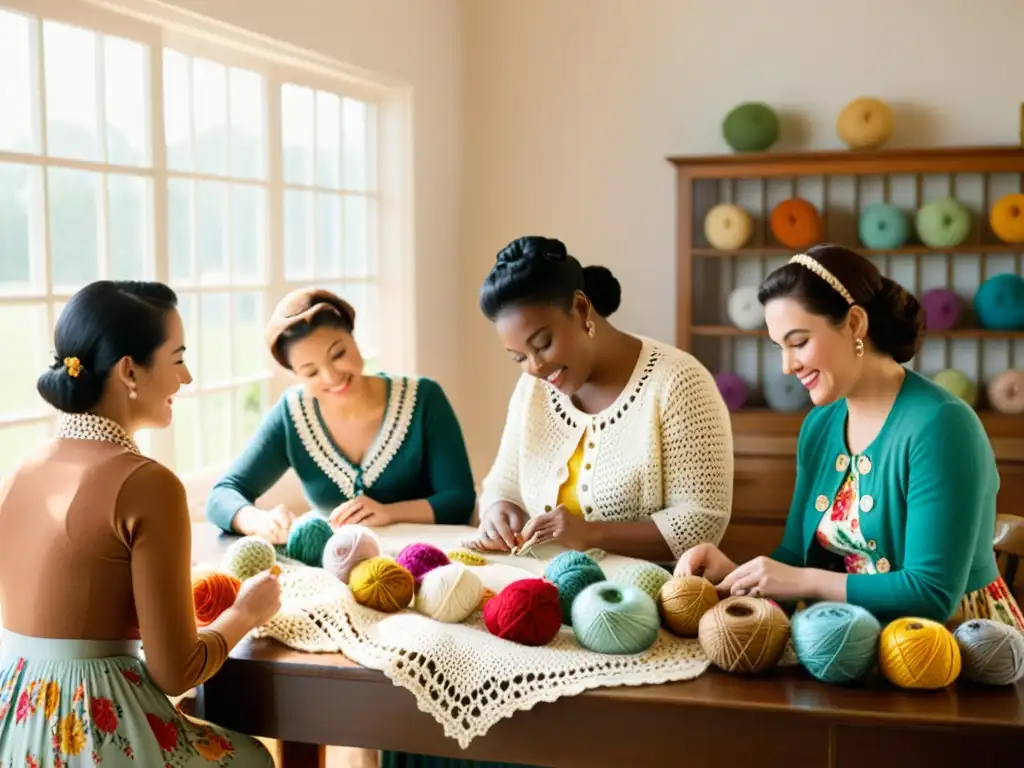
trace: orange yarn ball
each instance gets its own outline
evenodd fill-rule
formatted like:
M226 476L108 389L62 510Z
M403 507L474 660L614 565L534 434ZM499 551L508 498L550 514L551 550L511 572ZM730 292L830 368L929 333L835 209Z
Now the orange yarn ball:
M816 208L809 202L801 198L792 198L779 203L770 213L770 229L775 239L784 246L793 249L805 249L819 242L822 238L823 228L820 216Z
M205 626L211 623L221 615L225 610L233 605L241 586L241 581L232 576L217 572L208 572L194 575L192 582L192 589L195 617L199 626Z

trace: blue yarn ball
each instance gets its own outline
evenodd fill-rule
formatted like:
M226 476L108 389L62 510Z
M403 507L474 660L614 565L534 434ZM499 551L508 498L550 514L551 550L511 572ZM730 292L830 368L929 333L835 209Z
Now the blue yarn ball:
M862 212L859 219L859 236L862 243L866 248L878 250L894 250L904 246L910 236L910 228L908 219L898 207L890 203L880 202L868 206Z
M590 585L605 580L605 574L596 561L584 553L573 550L569 550L558 554L553 558L545 569L544 578L557 587L562 608L563 624L572 624L571 614L572 604L580 593Z
M1024 330L1024 277L1011 273L1001 273L993 276L984 281L975 294L974 303L975 309L980 325L984 328L996 330Z
M308 513L294 523L289 533L285 551L286 556L313 567L322 567L324 549L334 532L326 519L314 513Z
M654 643L658 636L660 624L660 617L654 600L639 587L604 581L590 585L579 594L572 605L572 627L579 643L590 650L605 654L634 654L644 651Z
M826 683L846 683L861 680L871 671L876 662L881 625L873 615L862 607L840 602L821 602L795 614L791 620L791 633L794 649L799 660L812 676Z

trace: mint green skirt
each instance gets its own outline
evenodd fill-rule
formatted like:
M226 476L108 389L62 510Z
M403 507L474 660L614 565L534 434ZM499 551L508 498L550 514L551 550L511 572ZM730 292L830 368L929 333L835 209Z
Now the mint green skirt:
M34 638L6 631L0 637L0 767L5 768L84 768L96 765L153 768L192 768L233 765L242 768L273 768L273 762L267 750L255 739L192 720L179 712L149 678L137 641L101 641Z

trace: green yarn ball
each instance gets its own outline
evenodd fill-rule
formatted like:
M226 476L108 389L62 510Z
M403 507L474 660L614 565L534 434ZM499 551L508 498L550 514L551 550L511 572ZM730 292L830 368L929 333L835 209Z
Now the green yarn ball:
M254 536L246 536L232 543L224 555L222 566L225 572L243 581L271 568L276 563L276 553L273 545L261 538Z
M332 536L334 532L327 520L315 513L308 513L293 524L286 545L286 556L313 567L322 567L323 555L327 543Z
M736 152L752 152L768 150L778 140L780 133L780 122L776 113L769 105L759 102L747 102L734 107L726 116L722 125L723 136L726 142Z
M574 600L588 585L606 580L605 574L596 561L584 553L573 550L558 553L550 562L544 572L544 578L557 588L562 609L564 624L572 624L571 611Z
M915 220L918 236L925 245L932 248L951 248L959 246L966 241L970 233L972 224L972 215L968 208L951 196L928 201L918 209Z
M655 601L639 587L604 581L589 586L578 595L572 606L572 626L578 642L587 649L604 654L634 654L645 650L653 644L659 635L660 618Z
M641 589L653 599L656 600L663 585L672 578L672 574L660 566L649 562L636 562L625 566L615 573L614 582L621 584L633 585Z
M823 682L838 684L854 682L864 679L876 664L881 626L876 618L863 607L837 602L821 602L795 614L791 620L791 632L794 650L799 660L812 676Z

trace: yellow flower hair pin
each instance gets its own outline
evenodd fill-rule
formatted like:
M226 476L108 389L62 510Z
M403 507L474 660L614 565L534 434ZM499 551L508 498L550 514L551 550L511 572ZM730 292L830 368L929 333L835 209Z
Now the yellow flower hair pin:
M82 365L80 361L77 357L64 357L63 362L69 376L76 379L80 374L82 370Z

